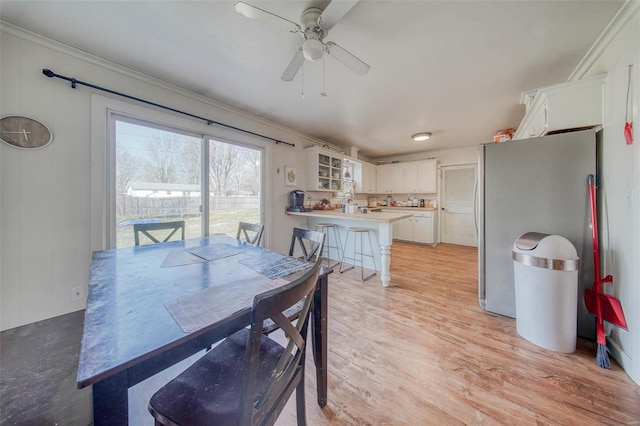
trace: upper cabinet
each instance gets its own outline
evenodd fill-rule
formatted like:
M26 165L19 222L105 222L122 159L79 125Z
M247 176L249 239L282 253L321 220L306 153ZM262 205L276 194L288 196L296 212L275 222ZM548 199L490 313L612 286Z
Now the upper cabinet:
M363 162L361 164L361 177L362 181L361 184L360 189L356 188L358 192L370 194L374 194L378 192L377 189L377 167L371 163Z
M306 149L306 189L309 191L341 191L343 187L343 155L332 151L317 147L311 147Z
M402 191L402 168L400 164L389 164L385 165L377 166L377 192L386 194L401 193Z
M402 171L401 174L402 178L401 191L403 193L417 193L418 179L418 172L417 163L407 163L400 166Z
M437 193L437 160L427 160L429 161L418 162L417 167L417 193Z
M377 166L364 161L345 156L344 154L318 147L306 148L306 191L316 191L351 192L361 194L431 194L437 192L437 159L427 160L387 164Z
M525 116L515 134L513 139L523 139L541 136L561 130L572 129L595 126L603 124L603 98L605 74L588 79L556 85L522 93L521 102L526 108Z
M430 193L436 193L437 183L437 160L426 160L422 161L390 164L378 166L378 170L377 189L378 193L398 194L399 193L413 194Z

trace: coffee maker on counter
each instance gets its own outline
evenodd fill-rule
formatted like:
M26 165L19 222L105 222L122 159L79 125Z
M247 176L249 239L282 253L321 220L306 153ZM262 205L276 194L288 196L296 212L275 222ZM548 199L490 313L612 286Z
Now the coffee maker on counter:
M292 190L289 195L289 206L286 211L295 212L310 212L313 210L310 208L305 208L304 206L305 192L301 190Z

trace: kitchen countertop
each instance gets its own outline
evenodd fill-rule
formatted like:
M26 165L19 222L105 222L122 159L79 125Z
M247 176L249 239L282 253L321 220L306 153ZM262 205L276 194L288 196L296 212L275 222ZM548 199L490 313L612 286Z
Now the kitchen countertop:
M338 219L353 220L388 223L395 222L412 216L410 214L390 212L373 212L369 211L365 214L359 213L344 213L337 209L335 210L314 210L310 212L286 212L286 214L291 215L332 219ZM410 208L417 210L418 208ZM408 208L404 208L405 211Z
M414 211L412 210L421 211L433 211L437 210L437 208L429 207L415 207L407 206L401 207L397 206L393 207L383 206L379 206L376 208L387 210L409 210Z

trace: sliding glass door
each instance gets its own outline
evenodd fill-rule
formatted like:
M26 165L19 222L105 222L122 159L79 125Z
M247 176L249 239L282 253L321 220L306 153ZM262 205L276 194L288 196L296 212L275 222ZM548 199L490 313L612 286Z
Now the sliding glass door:
M111 140L110 189L110 234L113 247L134 246L133 225L137 223L152 223L185 220L185 238L193 238L214 233L223 233L235 237L239 221L262 223L263 190L263 149L237 145L179 129L169 128L155 123L113 114L111 122L112 136Z
M252 147L239 146L209 138L208 148L209 160L208 164L209 182L209 234L222 233L235 237L237 232L238 222L262 223L262 187L263 151Z

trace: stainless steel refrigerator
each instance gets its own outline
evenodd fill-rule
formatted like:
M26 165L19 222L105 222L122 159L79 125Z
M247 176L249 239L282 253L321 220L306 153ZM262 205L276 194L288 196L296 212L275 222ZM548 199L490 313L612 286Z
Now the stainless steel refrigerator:
M594 320L585 308L583 300L584 289L591 287L594 279L588 191L588 174L596 174L597 154L601 133L594 130L585 130L530 139L479 145L478 187L477 196L478 244L479 302L483 310L515 318L515 295L512 252L513 243L521 234L531 231L561 235L571 241L576 248L581 261L578 288L578 335L594 338Z

